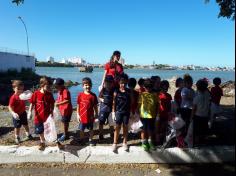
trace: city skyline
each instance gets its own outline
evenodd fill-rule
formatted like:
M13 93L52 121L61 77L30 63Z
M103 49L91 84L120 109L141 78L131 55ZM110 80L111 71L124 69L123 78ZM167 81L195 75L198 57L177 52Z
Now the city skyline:
M159 64L180 65L225 66L235 66L235 32L234 21L224 18L217 18L219 8L215 2L211 0L208 5L201 1L192 1L190 4L187 0L175 2L169 0L164 2L151 0L144 2L140 0L134 1L130 0L128 1L120 0L119 3L115 1L102 0L98 2L93 0L67 1L63 0L59 3L54 0L48 1L44 0L38 1L32 1L26 0L23 5L17 6L8 1L4 1L0 2L0 41L0 47L5 47L27 52L26 43L26 38L24 29L17 17L21 16L27 26L29 35L29 48L31 53L35 53L37 59L42 61L49 56L55 57L57 62L62 58L77 56L84 58L91 63L104 63L108 61L114 50L120 50L127 64L133 65L138 64L142 65L155 63Z

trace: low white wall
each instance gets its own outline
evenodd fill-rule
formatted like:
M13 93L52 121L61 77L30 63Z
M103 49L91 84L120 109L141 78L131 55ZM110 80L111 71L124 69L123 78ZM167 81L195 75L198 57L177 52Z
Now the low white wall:
M31 68L34 72L35 68L35 58L34 56L30 56L18 54L4 52L0 52L0 71L6 71L10 69L15 69L19 71L23 68Z

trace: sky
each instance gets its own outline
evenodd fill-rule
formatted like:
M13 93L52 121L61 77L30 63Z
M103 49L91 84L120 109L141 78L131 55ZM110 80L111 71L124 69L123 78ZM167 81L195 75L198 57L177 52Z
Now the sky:
M84 58L87 62L103 64L107 62L111 56L114 50L120 50L122 56L127 64L152 64L154 60L155 64L183 65L187 65L191 64L205 66L235 66L235 21L225 18L218 18L219 7L214 0L207 4L204 3L205 0L36 0L25 0L24 4L17 6L10 2L13 0L0 0L0 50L6 49L27 52L27 46L25 29L22 23L17 17L21 16L27 26L29 41L29 47L30 53L34 53L37 59L44 62L50 56L54 57L57 62L64 58L69 58L77 56Z

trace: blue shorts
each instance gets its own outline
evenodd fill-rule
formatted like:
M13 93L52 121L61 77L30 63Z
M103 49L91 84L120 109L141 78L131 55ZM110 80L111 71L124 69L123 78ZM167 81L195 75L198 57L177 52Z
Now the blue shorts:
M62 116L61 122L64 123L69 123L71 120L71 116Z
M145 118L140 118L141 121L143 125L141 128L141 129L145 131L154 132L155 128L156 120L155 118L149 118L151 119Z
M89 123L84 124L86 123L80 123L79 126L79 130L84 131L85 129L92 130L93 130L93 123L91 122Z
M35 124L35 134L42 134L44 131L44 124L42 123L37 123L39 124Z
M102 125L105 125L106 121L108 121L108 118L110 114L110 112L106 112L100 111L98 119L99 119L99 123Z
M125 113L121 112L116 112L115 115L115 121L117 125L122 125L120 124L127 125L128 125L129 121L130 113L128 112L123 112Z
M13 124L15 129L16 128L21 128L22 125L26 126L27 124L28 126L27 116L26 112L24 112L20 115L19 116L19 120L17 120L14 118L12 118Z

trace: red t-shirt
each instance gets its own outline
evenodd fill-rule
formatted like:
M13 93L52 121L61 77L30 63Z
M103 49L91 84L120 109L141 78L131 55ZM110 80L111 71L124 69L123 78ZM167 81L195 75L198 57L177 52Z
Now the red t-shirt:
M15 94L13 94L10 98L9 102L9 106L11 107L13 111L19 115L21 115L24 111L25 113L26 108L25 107L25 102L24 100L20 100L19 95Z
M104 68L107 72L106 76L107 75L112 75L113 77L114 78L116 74L116 73L120 75L121 74L123 73L123 68L122 64L118 63L115 64L113 69L112 67L111 69L110 64L110 62L109 62L105 64Z
M79 112L81 123L85 123L83 124L94 122L94 107L97 106L98 102L97 97L94 93L86 94L82 92L83 93L79 93L77 99L77 104L79 107Z
M179 106L180 108L182 99L181 94L182 88L180 88L176 90L174 97L174 99L178 106Z
M60 105L59 104L59 109L61 114L63 117L67 117L72 115L73 110L71 102L71 97L70 93L68 89L65 88L63 89L62 90L58 92L57 103L63 102L63 101L67 100L70 102Z
M160 103L160 118L168 118L168 113L171 112L171 102L172 98L170 94L162 92L161 91L159 95Z
M30 104L31 102L35 107L34 106L35 114L34 123L36 124L40 123L44 123L47 119L49 115L53 112L54 104L55 101L54 100L52 93L48 92L42 93L38 90L34 92L30 100Z
M212 87L211 90L211 94L212 102L218 105L220 104L221 96L223 96L223 90L218 86L214 86L216 87Z

